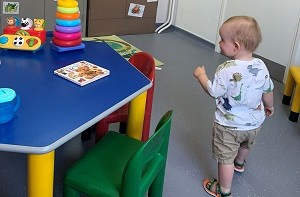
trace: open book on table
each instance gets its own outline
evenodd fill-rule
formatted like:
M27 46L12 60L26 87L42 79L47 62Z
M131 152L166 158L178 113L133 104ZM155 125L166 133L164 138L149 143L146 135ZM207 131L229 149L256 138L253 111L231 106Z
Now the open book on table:
M55 74L75 83L81 86L83 86L109 75L110 71L106 69L86 61L80 61L61 68L54 71Z

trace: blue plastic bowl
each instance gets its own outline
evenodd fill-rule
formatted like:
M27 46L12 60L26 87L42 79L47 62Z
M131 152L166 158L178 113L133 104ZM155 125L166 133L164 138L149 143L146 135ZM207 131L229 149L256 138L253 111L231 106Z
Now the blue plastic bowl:
M14 90L9 88L0 88L0 124L5 123L9 121L14 118L15 113L19 107L20 103L20 97L17 95L16 94Z

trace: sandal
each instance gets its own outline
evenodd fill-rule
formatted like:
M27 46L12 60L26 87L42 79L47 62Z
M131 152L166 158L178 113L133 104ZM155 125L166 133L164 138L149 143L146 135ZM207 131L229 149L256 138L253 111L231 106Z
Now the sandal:
M244 163L246 162L242 163L239 163L235 161L234 162L234 170L241 173L244 172L245 168L244 167Z
M207 179L206 178L203 182L203 187L206 192L212 196L217 197L227 197L231 196L231 192L226 193L222 193L219 185L216 179L211 179L213 180ZM214 192L213 193L212 188L215 184L216 186L216 191Z

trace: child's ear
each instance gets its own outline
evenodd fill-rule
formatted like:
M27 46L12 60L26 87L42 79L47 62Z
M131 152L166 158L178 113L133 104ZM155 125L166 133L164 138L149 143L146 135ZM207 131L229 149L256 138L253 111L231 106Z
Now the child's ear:
M234 47L235 51L236 51L240 50L241 46L238 42L234 42Z

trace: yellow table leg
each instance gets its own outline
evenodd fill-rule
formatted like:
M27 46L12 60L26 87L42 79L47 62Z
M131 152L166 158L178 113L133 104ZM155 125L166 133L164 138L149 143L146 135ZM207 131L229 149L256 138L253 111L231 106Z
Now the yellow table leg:
M128 119L126 132L128 136L132 137L136 139L141 140L142 138L143 124L144 120L145 108L146 103L147 91L144 92L135 98L130 102L129 109Z
M54 170L54 150L50 152L45 154L28 154L28 197L53 197L53 192Z

